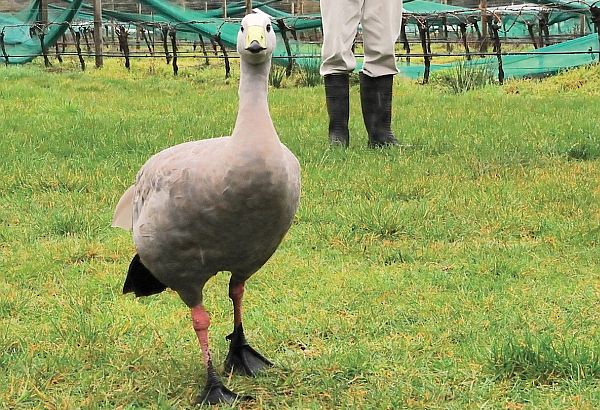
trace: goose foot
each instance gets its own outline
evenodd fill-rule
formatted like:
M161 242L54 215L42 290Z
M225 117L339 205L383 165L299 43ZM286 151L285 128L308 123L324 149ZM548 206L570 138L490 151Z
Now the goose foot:
M241 323L235 328L233 333L225 338L230 341L230 348L224 366L226 372L255 377L259 371L267 367L272 367L273 364L248 344L245 337Z
M197 404L206 404L210 405L221 404L225 404L230 405L240 401L252 400L252 397L248 396L241 396L227 388L220 380L219 378L214 375L209 375L207 381L206 385L203 390L199 395L197 399Z

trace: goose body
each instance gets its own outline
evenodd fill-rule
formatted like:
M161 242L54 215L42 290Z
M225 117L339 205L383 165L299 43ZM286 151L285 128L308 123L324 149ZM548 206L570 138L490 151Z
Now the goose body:
M278 141L267 149L250 147L233 137L224 137L185 143L167 149L153 156L142 168L137 177L131 207L133 238L141 261L158 280L179 293L184 302L191 307L201 302L203 286L209 278L219 271L228 271L240 280L246 280L268 260L277 248L292 222L299 201L299 165L292 153Z
M300 188L300 168L296 157L280 142L270 117L267 102L267 80L275 37L268 18L260 15L248 15L243 19L238 39L238 49L241 57L240 102L236 125L231 136L183 143L164 150L150 158L139 171L134 185L125 192L116 209L113 225L132 230L138 256L132 261L123 292L132 291L141 296L159 292L166 287L172 288L191 309L194 327L200 342L208 372L208 381L201 398L206 402L230 402L238 397L218 382L210 358L207 335L209 318L202 305L202 290L208 279L220 271L232 272L229 293L234 305L234 339L244 339L241 323L241 299L245 281L262 267L275 251L291 225L299 202ZM269 362L252 349L250 353L231 347L226 368L251 374ZM236 354L241 361L257 363L244 368L244 364L236 366Z

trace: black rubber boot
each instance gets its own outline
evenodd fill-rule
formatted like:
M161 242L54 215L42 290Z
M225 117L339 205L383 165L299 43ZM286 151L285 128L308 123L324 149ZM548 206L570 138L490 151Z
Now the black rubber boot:
M211 405L218 404L225 404L230 405L240 401L252 400L252 397L248 396L241 396L233 392L224 385L215 371L210 361L207 370L207 381L203 390L197 398L197 404L207 404Z
M266 367L274 366L269 360L265 358L247 343L241 324L235 328L233 333L225 338L230 341L229 351L224 366L226 372L255 377L259 371Z
M329 116L329 141L331 145L336 146L348 147L349 143L349 131L348 127L349 113L349 74L330 74L324 76L327 111Z
M364 122L368 133L368 146L371 148L399 145L391 129L392 90L393 82L393 75L389 75L377 77L371 77L361 72L360 75L360 86L361 104Z

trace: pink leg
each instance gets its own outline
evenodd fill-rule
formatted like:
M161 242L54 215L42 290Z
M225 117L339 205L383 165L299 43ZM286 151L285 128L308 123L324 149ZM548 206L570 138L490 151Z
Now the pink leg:
M213 366L210 353L208 339L208 329L210 325L210 318L208 313L201 304L191 309L191 313L193 326L198 338L207 372L207 382L205 387L198 398L198 402L208 404L226 403L231 404L240 398L239 396L228 389L222 383Z
M242 322L242 301L244 293L244 282L236 283L230 282L229 287L229 296L233 303L234 313L234 329L239 326Z
M191 312L193 327L197 335L202 352L205 365L208 368L211 361L208 339L208 329L210 325L210 317L208 313L201 304L192 308Z

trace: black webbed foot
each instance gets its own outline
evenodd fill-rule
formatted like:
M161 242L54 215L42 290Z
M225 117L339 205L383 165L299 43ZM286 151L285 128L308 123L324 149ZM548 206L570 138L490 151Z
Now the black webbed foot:
M199 395L197 399L197 404L205 404L212 405L221 403L230 405L240 401L252 400L252 397L248 396L241 396L227 388L216 374L214 371L209 371L207 377L207 383L203 390Z
M230 341L230 346L224 367L226 372L255 377L259 371L266 367L272 367L273 364L248 344L245 338L242 325L241 324L235 328L233 333L225 338Z

